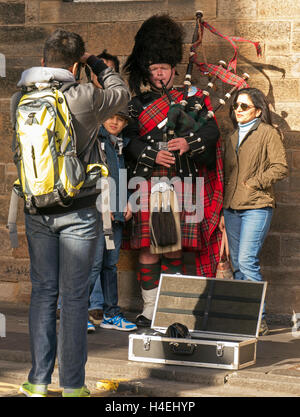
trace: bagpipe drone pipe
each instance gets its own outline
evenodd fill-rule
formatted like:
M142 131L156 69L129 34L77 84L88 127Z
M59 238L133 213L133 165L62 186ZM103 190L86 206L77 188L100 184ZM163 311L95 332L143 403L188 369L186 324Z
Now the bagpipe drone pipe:
M257 55L261 55L261 49L258 42L254 42L238 37L231 37L223 35L206 22L202 20L204 14L200 11L196 11L196 23L191 44L189 60L185 76L183 92L183 97L179 103L172 102L172 99L164 85L162 87L170 102L170 108L167 116L168 120L166 125L168 139L175 137L184 137L197 132L208 120L214 117L216 112L226 105L235 92L241 88L249 87L246 80L250 77L246 72L242 76L236 75L237 57L237 51L236 42L250 42L256 47ZM227 66L225 61L221 60L217 65L199 62L197 58L197 49L202 43L204 29L207 29L214 34L221 37L229 42L234 48L234 55ZM203 96L199 98L190 107L188 97L192 86L191 81L194 64L200 70L201 74L210 78L206 88L202 90ZM232 85L232 87L222 98L218 98L217 103L213 109L208 111L203 116L203 110L205 106L205 99L213 91L217 78L226 84Z

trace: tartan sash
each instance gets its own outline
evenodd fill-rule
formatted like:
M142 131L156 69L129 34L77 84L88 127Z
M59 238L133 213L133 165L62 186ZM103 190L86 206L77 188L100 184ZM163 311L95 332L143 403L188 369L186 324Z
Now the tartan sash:
M153 102L149 105L142 112L139 117L139 127L140 135L143 136L149 132L153 129L166 118L170 107L170 103L168 97L164 95ZM170 91L170 94L175 103L179 103L183 97L183 93L174 89ZM203 97L202 91L198 90L194 96ZM204 99L204 102L208 107L209 105L207 100L207 105ZM211 110L211 108L208 109Z

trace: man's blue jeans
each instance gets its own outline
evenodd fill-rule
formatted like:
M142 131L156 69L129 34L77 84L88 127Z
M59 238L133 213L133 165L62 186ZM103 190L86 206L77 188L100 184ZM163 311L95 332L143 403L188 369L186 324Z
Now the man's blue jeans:
M26 229L31 265L30 270L32 289L29 316L29 325L32 361L32 366L28 378L29 382L36 384L50 384L57 350L59 370L60 385L65 388L78 388L84 385L85 375L85 365L87 358L87 336L88 304L88 278L94 257L96 244L99 233L99 214L96 208L89 208L59 215L25 215ZM56 333L56 314L57 300L60 293L61 299L61 310L58 337Z
M120 313L120 308L118 305L118 285L117 268L122 240L123 227L123 223L119 222L112 222L115 249L111 250L107 250L105 246L105 238L103 234L100 234L96 246L96 252L92 269L89 277L90 291L92 292L97 279L100 279L104 301L103 304L103 311L105 315L112 317Z
M235 279L242 280L262 281L262 276L260 271L259 256L262 246L270 227L273 211L269 206L265 208L257 209L240 210L224 209L224 215L225 225L228 241L231 260Z

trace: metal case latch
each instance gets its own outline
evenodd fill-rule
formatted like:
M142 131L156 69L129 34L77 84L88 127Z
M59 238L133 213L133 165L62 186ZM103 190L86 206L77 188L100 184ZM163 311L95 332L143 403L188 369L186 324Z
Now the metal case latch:
M217 357L222 357L224 352L224 345L223 343L217 342L216 349L216 353Z
M144 349L145 351L149 351L150 349L151 338L150 337L146 337L144 340Z

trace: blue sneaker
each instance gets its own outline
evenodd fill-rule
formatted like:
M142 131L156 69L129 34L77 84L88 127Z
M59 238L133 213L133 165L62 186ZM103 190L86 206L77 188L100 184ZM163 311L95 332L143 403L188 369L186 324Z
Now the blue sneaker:
M109 317L105 314L104 313L103 319L100 325L101 328L112 329L114 329L124 331L132 331L137 329L137 326L133 323L126 320L122 313L120 313L113 317Z
M88 321L87 324L87 332L90 333L94 333L96 329L95 328L95 327L91 321Z

